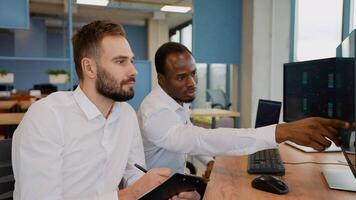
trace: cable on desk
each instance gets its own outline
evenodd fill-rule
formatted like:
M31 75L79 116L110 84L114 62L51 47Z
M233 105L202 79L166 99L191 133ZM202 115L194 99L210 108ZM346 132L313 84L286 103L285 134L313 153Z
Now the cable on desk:
M303 164L313 164L328 165L337 165L348 166L348 164L344 163L337 163L323 162L319 162L307 161L305 162L283 162L283 164L289 164L293 165L294 163L294 165Z

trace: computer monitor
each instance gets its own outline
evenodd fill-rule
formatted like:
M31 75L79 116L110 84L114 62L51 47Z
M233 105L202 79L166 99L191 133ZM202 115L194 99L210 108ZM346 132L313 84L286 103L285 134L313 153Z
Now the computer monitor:
M288 122L314 116L342 119L349 122L352 126L348 129L342 129L337 131L341 142L341 148L351 170L324 168L323 173L328 183L330 188L351 191L356 191L356 162L355 121L356 117L355 102L356 98L355 85L356 70L355 72L355 49L356 45L355 34L354 30L350 35L338 48L338 54L340 57L284 64L284 86L283 117L284 121Z
M260 99L258 105L256 119L255 126L256 128L264 126L266 126L274 124L278 124L280 115L281 106L281 102L268 100Z

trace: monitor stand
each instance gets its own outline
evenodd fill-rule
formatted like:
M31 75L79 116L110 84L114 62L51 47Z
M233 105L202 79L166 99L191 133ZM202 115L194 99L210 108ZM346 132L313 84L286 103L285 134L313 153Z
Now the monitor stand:
M329 188L333 189L350 191L355 192L356 192L356 179L351 172L350 169L324 169L323 172L323 174L329 186Z

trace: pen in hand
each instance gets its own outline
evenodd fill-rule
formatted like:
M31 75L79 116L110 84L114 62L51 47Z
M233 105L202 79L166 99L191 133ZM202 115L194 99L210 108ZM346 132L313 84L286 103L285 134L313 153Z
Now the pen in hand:
M141 166L137 164L134 164L134 166L140 170L145 173L147 173L147 170Z

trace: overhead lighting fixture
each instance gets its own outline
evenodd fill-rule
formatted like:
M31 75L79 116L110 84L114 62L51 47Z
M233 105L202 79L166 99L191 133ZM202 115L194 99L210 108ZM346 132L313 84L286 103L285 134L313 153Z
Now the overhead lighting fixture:
M160 10L166 12L171 12L186 13L191 10L191 7L179 6L172 6L167 5L163 6Z
M77 4L89 5L100 6L107 6L109 2L109 0L77 0Z

